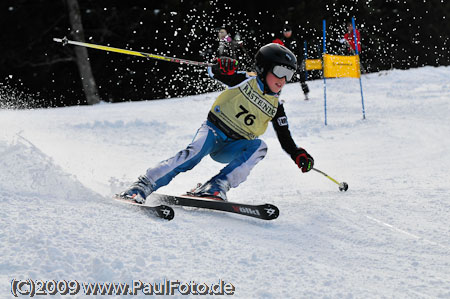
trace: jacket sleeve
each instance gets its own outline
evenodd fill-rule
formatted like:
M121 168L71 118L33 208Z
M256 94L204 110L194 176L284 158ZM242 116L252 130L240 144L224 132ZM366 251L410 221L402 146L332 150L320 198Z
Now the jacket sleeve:
M297 151L297 146L292 137L289 128L286 114L284 108L282 104L279 104L277 112L275 116L272 120L272 123L276 133L279 141L283 150L289 154L294 161L295 159L295 155Z
M210 77L228 86L228 87L232 87L235 86L244 81L250 77L246 72L240 71L235 72L233 75L227 75L223 74L218 71L214 71L212 67L208 67L208 73Z

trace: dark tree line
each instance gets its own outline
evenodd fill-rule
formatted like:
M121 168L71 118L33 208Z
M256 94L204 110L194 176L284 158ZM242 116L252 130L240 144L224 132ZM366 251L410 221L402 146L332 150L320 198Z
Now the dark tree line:
M345 22L354 16L362 37L364 67L370 72L395 68L402 69L427 65L435 66L449 65L450 15L450 2L439 0L417 1L413 0L391 1L372 0L362 1L305 1L277 1L276 5L259 1L196 1L190 0L148 1L78 0L85 41L93 43L201 61L213 59L217 44L217 29L224 25L233 35L240 33L248 54L242 54L241 66L251 70L252 66L249 56L253 56L259 47L269 42L280 33L285 21L291 25L297 38L302 41L307 41L310 57L320 57L322 38L322 20L327 19L327 44L329 53L337 50L341 46L338 41L345 32ZM66 46L53 42L53 37L81 38L74 30L69 11L68 0L3 0L0 4L0 101L25 101L28 107L42 107L86 104L86 96L76 59L76 46ZM203 68L146 59L96 50L88 50L90 66L98 88L98 95L102 101L111 102L148 100L202 93L220 89L221 86L208 79Z

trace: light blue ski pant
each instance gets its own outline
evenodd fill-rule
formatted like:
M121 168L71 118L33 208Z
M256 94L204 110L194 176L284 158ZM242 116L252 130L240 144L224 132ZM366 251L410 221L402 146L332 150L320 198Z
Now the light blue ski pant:
M146 175L152 184L154 191L161 187L167 185L177 174L190 170L200 162L202 158L209 154L215 161L228 164L213 178L226 179L232 188L236 187L246 179L252 169L258 162L264 158L267 152L267 146L264 141L257 139L252 140L242 139L237 140L227 137L223 132L210 122L206 121L199 129L192 142L184 149L180 151L174 156L161 162L154 167L147 170Z

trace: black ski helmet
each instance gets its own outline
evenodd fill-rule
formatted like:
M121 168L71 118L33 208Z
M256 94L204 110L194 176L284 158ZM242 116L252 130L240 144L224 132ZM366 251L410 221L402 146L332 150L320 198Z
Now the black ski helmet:
M295 55L288 49L286 47L276 43L271 43L264 46L259 49L255 56L255 68L259 78L265 83L265 78L268 72L272 70L274 66L278 65L282 65L292 69L292 70L296 71L297 67L297 60Z

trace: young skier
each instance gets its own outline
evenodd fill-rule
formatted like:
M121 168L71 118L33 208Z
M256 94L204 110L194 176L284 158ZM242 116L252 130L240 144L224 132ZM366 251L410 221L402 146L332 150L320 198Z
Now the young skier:
M227 89L218 96L211 109L206 120L199 129L191 144L172 157L151 168L126 190L120 194L121 196L143 204L148 196L161 187L167 185L178 173L188 171L200 162L203 157L209 154L215 161L227 164L220 172L205 183L191 191L191 195L227 201L226 192L244 182L252 169L266 155L267 146L258 136L263 135L270 120L276 132L282 148L287 152L302 171L307 173L313 166L314 160L303 148L297 147L291 136L288 126L287 118L282 104L278 102L278 97L286 82L291 80L297 68L296 56L285 47L278 44L271 43L260 48L255 57L256 76L237 71L237 61L231 58L225 57L218 58L216 65L207 69L211 77L227 85Z

